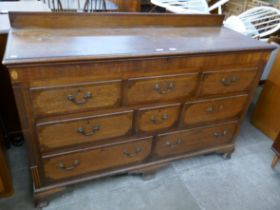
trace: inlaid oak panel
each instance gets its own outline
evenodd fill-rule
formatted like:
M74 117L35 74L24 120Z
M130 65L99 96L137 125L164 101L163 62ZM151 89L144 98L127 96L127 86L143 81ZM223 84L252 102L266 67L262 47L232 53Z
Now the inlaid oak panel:
M202 82L201 84L200 95L203 96L218 94L232 93L235 92L246 91L250 89L252 84L255 79L257 75L258 71L254 70L241 70L239 71L235 70L233 71L209 72L204 73Z
M128 135L131 133L132 125L132 111L125 111L125 112L110 114L95 116L89 116L77 118L65 119L59 121L47 123L37 124L38 141L40 145L41 151L47 151L67 146L71 146L98 141L103 139L107 139L122 136Z
M207 123L211 123L222 120L228 120L238 118L241 114L246 104L248 99L248 95L244 94L246 95L241 95L230 97L221 98L191 102L185 104L184 119L184 126L188 126Z
M90 172L94 172L119 166L125 165L144 160L151 152L151 137L147 137L136 141L117 145L109 147L105 147L97 149L90 150L83 152L79 152L44 160L44 166L45 176L49 179L55 180L64 178L71 177L83 174Z
M138 78L133 78L128 80L128 88L126 96L126 101L128 105L142 104L146 103L159 102L174 100L186 99L190 97L194 96L198 80L198 73L189 74L171 75L154 77Z
M31 94L34 110L37 115L43 115L59 113L78 111L82 111L92 109L105 108L119 106L121 99L121 83L118 79L114 81L110 81L80 84L59 86L50 87L34 88L31 89Z
M232 143L233 139L232 138L236 130L236 124L225 124L221 125L203 128L198 128L162 134L158 135L156 141L156 145L154 150L154 154L158 157L165 157L171 155L175 155L184 153L193 152L200 150L217 146L221 146L227 144Z
M136 122L136 128L138 132L152 132L159 131L163 129L167 129L173 126L177 121L179 117L180 109L180 104L173 104L169 105L157 107L147 108L142 108L138 110Z

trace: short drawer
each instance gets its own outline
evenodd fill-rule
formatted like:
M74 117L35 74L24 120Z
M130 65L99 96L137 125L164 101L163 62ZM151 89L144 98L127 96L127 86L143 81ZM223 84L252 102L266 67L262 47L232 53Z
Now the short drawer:
M202 83L201 81L200 94L201 96L219 94L223 94L228 93L245 91L249 90L252 84L256 77L258 71L256 70L242 70L238 71L232 71L216 72L212 72L204 73Z
M127 82L127 86L126 103L129 105L141 104L155 102L167 101L174 100L185 99L194 95L196 88L198 80L198 73L192 74L186 74L163 76L153 77L139 78L129 79Z
M43 152L50 150L68 146L78 145L80 144L92 142L100 140L122 136L131 134L132 126L133 111L126 111L124 112L95 116L89 116L78 118L69 119L65 119L57 121L37 124L37 130L40 147Z
M150 108L144 108L140 109L137 111L136 124L136 128L137 132L153 132L158 131L163 129L167 129L173 126L178 120L180 109L180 104L171 104L173 105L162 106Z
M219 146L231 143L233 140L233 136L236 130L236 124L232 123L231 124L217 125L219 126L192 129L174 132L163 134L158 136L156 140L156 144L154 152L157 157L165 157L165 156L181 154L186 153L193 152L205 149L209 149L212 147Z
M82 152L78 152L56 157L51 158L43 160L44 164L44 169L46 178L54 180L66 178L80 175L88 173L100 171L105 169L109 169L114 167L118 167L137 162L142 161L150 155L151 149L152 137L148 137L146 138L138 139L132 142L125 143L112 146L108 147L105 147L89 150Z
M31 88L31 94L34 111L36 115L42 115L60 113L68 112L79 111L112 107L119 106L121 101L121 81L117 80L113 81L101 82L64 86L60 86L41 88Z
M238 96L230 97L214 99L201 101L191 102L185 104L184 112L183 117L185 126L189 126L198 124L202 124L212 122L218 121L239 118L245 106L248 99L248 95L240 95Z

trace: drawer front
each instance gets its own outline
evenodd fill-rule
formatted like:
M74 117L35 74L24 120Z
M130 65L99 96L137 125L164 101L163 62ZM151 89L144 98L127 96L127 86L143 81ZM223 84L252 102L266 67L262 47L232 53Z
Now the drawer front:
M217 94L223 94L227 93L245 91L249 90L255 78L256 78L257 72L256 70L245 70L243 71L232 71L222 72L204 73L204 74L200 89L200 94L201 96Z
M241 95L239 96L229 97L225 98L221 98L209 100L194 102L185 104L184 117L184 125L187 126L212 122L229 119L238 118L242 112L246 104L248 97L248 95Z
M43 152L54 149L62 147L75 145L92 142L104 139L112 138L131 134L132 127L132 121L133 115L131 110L126 112L103 115L99 116L87 117L83 119L71 119L65 122L63 121L52 123L41 124L37 125L37 130L40 147Z
M172 105L164 106L153 108L147 108L139 109L137 115L136 122L136 126L137 132L152 132L160 130L169 128L171 127L177 122L180 110L180 104L174 104Z
M188 74L164 76L144 78L128 79L128 85L126 97L126 103L130 105L141 104L152 102L157 102L174 100L185 99L194 95L196 89L198 78L198 73Z
M40 115L69 112L70 113L74 111L81 111L93 109L113 107L120 105L121 97L121 81L111 81L109 82L102 82L72 86L63 86L51 88L37 88L31 89L31 95L35 114Z
M136 162L142 161L150 154L151 150L152 137L148 137L131 142L117 145L109 147L105 147L87 151L83 152L79 152L57 157L52 158L44 160L44 169L46 177L53 180L66 178L80 175L92 172L96 172L101 170L122 166Z
M164 134L158 136L156 140L156 144L154 152L157 157L163 157L171 155L181 154L185 153L198 151L200 150L223 145L233 142L233 136L236 130L236 124L224 124L219 126L204 128L199 128L181 131Z

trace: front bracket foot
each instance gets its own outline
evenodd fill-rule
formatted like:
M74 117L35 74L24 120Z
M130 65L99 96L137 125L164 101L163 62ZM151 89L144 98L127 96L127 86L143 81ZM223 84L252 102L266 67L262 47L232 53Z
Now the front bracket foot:
M224 153L223 155L223 159L226 160L232 159L231 158L231 154L233 153Z
M56 188L49 190L38 192L35 191L34 196L34 203L35 207L40 209L48 206L49 204L49 199L53 198L53 197L59 193L63 192L67 188L63 187L58 187L60 188Z

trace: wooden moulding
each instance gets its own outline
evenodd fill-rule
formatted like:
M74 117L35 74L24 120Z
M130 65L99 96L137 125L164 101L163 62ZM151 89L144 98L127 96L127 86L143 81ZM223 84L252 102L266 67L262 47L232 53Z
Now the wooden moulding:
M72 13L68 13L60 14L62 13L32 12L10 12L9 16L12 28L20 28L27 27L32 28L36 27L53 29L82 28L93 27L97 28L120 27L140 27L148 25L151 26L163 26L182 27L193 26L197 27L206 26L222 26L224 15L185 15L163 14L139 13Z

